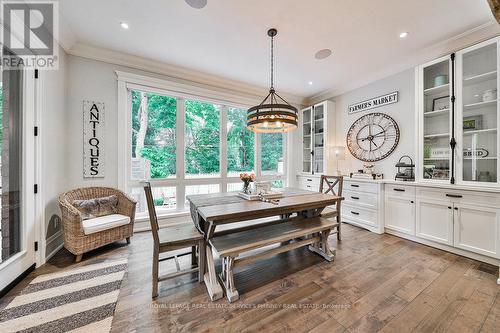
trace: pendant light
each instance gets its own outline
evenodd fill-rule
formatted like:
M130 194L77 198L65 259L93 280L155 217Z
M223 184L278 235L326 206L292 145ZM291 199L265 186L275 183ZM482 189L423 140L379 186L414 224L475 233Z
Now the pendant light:
M253 132L262 133L277 133L288 132L297 129L298 110L277 94L274 88L274 38L277 34L277 30L273 28L268 30L267 34L271 39L271 84L269 93L259 105L249 108L247 115L247 128Z

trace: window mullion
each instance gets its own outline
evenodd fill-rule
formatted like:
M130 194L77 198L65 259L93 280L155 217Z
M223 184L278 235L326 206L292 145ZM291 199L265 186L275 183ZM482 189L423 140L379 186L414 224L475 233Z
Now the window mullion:
M220 121L220 165L221 183L220 187L221 192L227 192L227 164L228 166L227 159L227 106L221 106Z
M176 123L176 180L178 181L176 187L176 198L177 210L184 210L185 194L185 181L184 183L185 175L185 100L181 98L177 98Z
M255 167L254 166L256 176L259 180L262 174L261 169L261 135L257 133L254 133L255 137L255 155L254 159Z

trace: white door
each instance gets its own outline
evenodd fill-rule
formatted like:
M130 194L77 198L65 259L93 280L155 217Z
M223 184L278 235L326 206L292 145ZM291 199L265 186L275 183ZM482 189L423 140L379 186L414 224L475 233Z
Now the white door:
M499 242L500 235L498 230L500 221L500 210L495 208L480 207L464 204L455 204L454 209L455 218L454 221L454 245L459 248L481 254L498 258L500 257Z
M1 242L0 251L0 291L3 290L25 271L35 264L35 248L34 181L35 177L34 158L35 154L34 147L35 138L33 133L34 129L34 97L35 88L33 71L20 69L21 70L1 70L1 109L0 133L1 165L0 171L1 187L1 221L0 238Z
M412 235L415 235L415 202L411 199L403 197L397 197L387 196L385 202L385 228L391 229L397 231Z
M418 199L416 201L416 236L437 242L449 245L453 245L453 204L450 202L436 200Z

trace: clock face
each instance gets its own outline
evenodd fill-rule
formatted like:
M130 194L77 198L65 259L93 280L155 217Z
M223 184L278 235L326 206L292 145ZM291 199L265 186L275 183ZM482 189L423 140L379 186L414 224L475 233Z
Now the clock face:
M400 136L399 128L394 119L385 114L379 113L372 113L363 116L354 122L347 133L347 146L352 155L361 161L372 162L382 160L391 154L398 144Z

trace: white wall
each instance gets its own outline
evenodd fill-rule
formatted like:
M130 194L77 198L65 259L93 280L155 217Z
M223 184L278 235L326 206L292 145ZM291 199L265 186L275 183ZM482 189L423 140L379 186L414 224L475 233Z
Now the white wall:
M91 186L106 186L117 187L117 172L118 168L117 161L117 119L118 115L117 108L117 81L115 71L120 67L101 62L68 55L68 85L66 134L67 132L66 151L66 189ZM105 158L105 178L83 179L83 100L103 102L105 106Z
M47 241L45 254L50 255L62 242L62 238L60 218L60 212L58 204L58 195L66 189L66 140L67 134L65 130L67 117L66 99L67 55L61 47L59 53L59 69L54 71L50 70L40 70L41 90L42 95L38 126L40 130L41 148L41 178L39 182L43 216L45 235Z
M383 173L385 178L394 178L396 171L395 164L402 155L408 155L415 160L415 131L416 127L415 122L415 90L414 69L410 69L400 73L372 83L360 88L333 98L336 103L336 145L346 146L346 136L350 127L359 117L372 112L378 112L387 114L393 118L399 125L401 138L398 145L394 152L388 157L383 160L374 163L376 173ZM399 91L399 100L397 103L366 111L348 115L348 106L352 104L385 94L389 93L394 91ZM364 162L360 161L355 158L347 151L346 160L340 162L340 169L346 173L357 170L362 168Z

